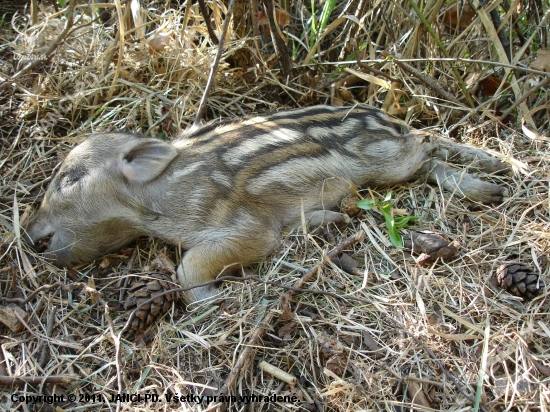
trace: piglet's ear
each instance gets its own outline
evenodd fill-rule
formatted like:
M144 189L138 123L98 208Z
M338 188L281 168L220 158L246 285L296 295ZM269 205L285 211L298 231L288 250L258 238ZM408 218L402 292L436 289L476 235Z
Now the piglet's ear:
M160 140L151 138L140 138L129 144L118 164L119 169L124 176L132 183L145 183L154 179L160 175L177 155L177 151L169 144Z

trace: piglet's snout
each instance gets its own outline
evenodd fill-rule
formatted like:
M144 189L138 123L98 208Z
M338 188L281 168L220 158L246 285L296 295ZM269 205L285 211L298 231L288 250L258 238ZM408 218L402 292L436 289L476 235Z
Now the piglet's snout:
M44 253L50 248L51 242L53 235L53 231L50 230L38 220L35 219L30 222L24 235L24 239L27 244L35 251L39 253Z
M39 253L44 253L49 250L51 241L53 236L54 235L50 234L42 237L31 243L27 242L33 249L34 250Z

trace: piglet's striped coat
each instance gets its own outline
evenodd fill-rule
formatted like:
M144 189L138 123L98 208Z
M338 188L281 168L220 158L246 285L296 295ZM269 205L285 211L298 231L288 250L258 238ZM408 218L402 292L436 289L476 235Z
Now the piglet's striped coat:
M448 165L447 161L490 173L504 171L507 167L480 149L458 144L429 133L409 129L406 125L390 119L380 111L369 107L342 108L317 106L308 108L210 124L187 133L171 143L127 133L103 133L92 135L70 152L51 183L27 230L29 243L44 244L46 256L58 265L69 266L94 259L117 249L139 236L150 235L183 247L187 250L178 269L179 282L185 287L214 279L225 269L258 262L279 244L281 232L301 223L302 209L311 226L347 218L332 210L352 187L389 185L421 178L439 184L445 189L478 202L488 203L501 201L504 194L503 188ZM216 289L201 287L189 291L186 297L190 302L210 297Z

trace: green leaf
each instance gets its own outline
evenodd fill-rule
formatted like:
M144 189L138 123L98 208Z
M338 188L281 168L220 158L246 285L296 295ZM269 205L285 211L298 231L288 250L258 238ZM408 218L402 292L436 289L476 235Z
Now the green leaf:
M385 223L389 233L390 240L394 247L399 248L403 248L403 243L402 238L397 229L395 225L395 221L393 217L390 212L391 208L391 204L387 204L379 208L385 219Z
M370 210L376 206L378 202L376 200L370 199L362 199L357 202L357 207L358 207L364 210Z
M384 196L384 205L381 201L372 199L362 199L357 202L358 207L364 210L370 210L376 207L384 217L386 227L387 227L390 240L393 246L397 248L403 248L403 241L398 229L407 227L408 223L420 219L420 216L401 216L394 218L391 213L392 209L392 192L390 191Z
M315 7L315 1L311 0L311 6L312 14L310 26L311 26L310 48L314 46L317 40L320 38L328 23L331 15L336 5L337 0L326 0L321 11L319 18L318 25L316 25L315 16L316 12Z
M398 228L406 228L411 221L416 221L420 219L420 216L399 216L401 217L394 218L395 222L395 226Z
M387 203L379 207L379 208L384 215L385 216L387 215L390 216L393 220L393 216L391 216L391 204Z
M398 229L393 228L393 230L389 230L389 234L390 240L392 244L395 248L399 249L403 248L403 241L401 236L397 230Z

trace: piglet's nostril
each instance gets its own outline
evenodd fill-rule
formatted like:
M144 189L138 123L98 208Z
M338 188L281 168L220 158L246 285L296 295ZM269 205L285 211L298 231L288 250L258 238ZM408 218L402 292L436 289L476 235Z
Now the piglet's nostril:
M50 245L50 242L53 235L48 235L34 241L34 249L39 253L43 253L47 251Z

